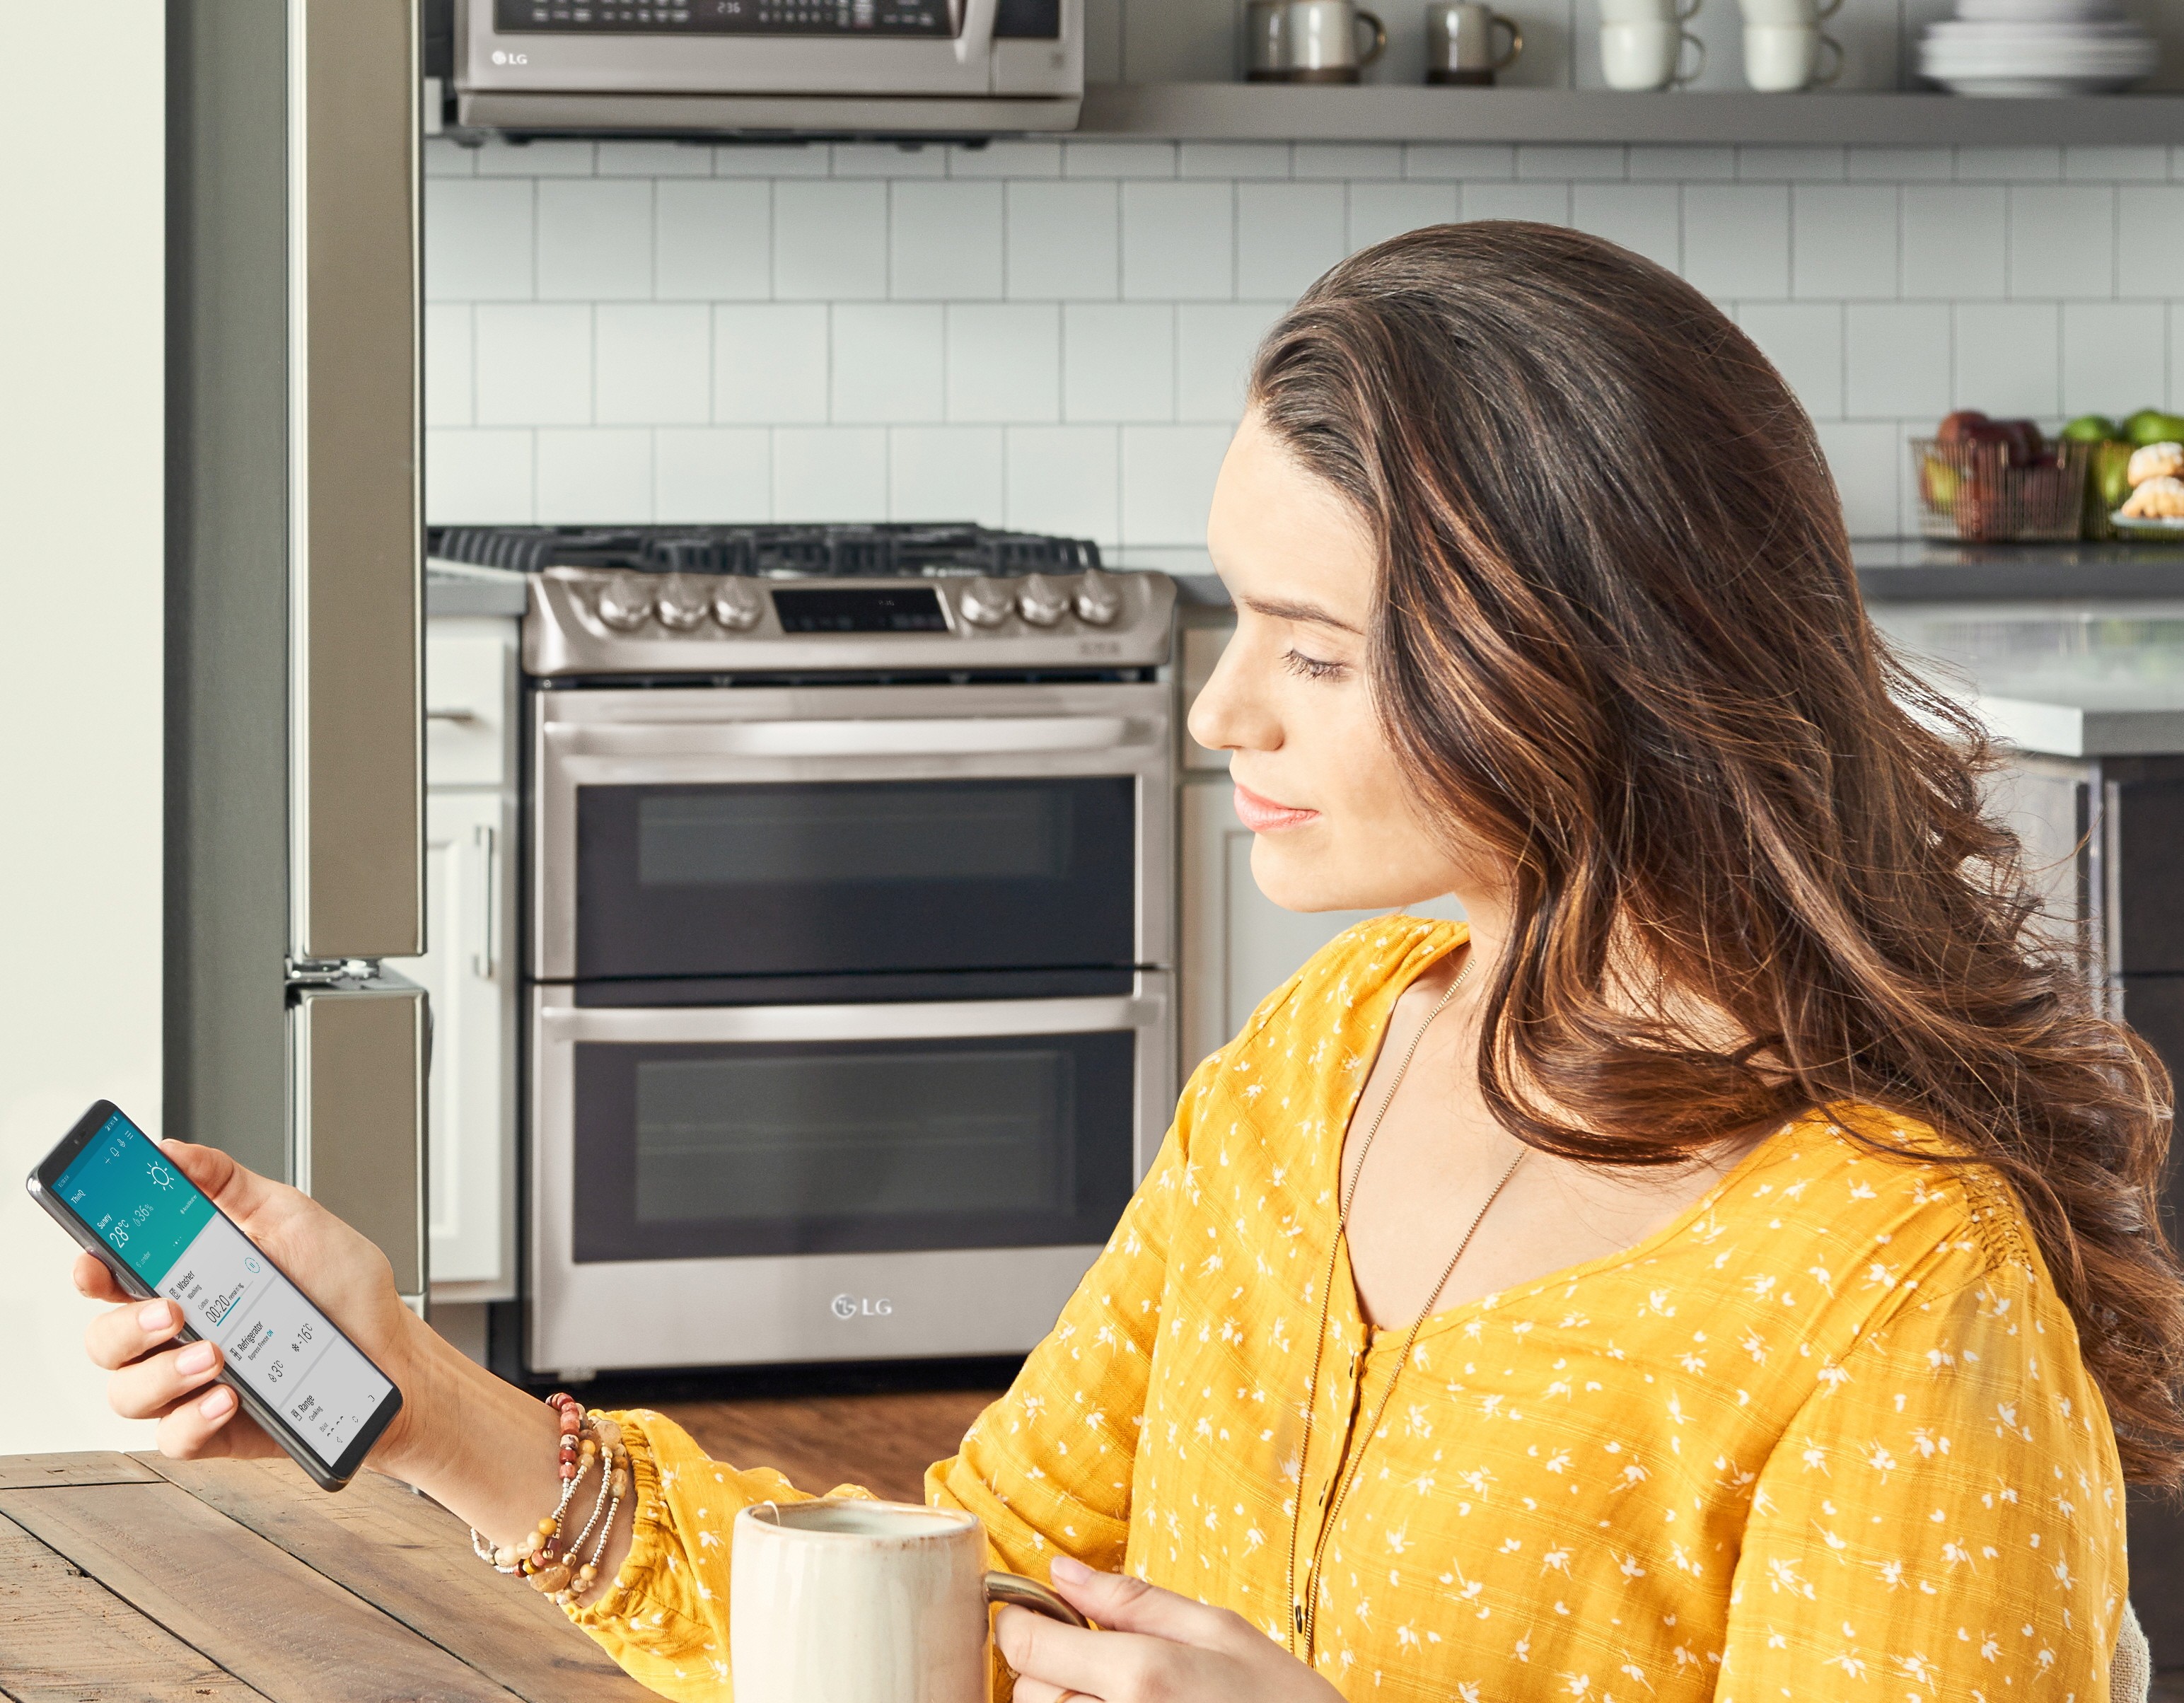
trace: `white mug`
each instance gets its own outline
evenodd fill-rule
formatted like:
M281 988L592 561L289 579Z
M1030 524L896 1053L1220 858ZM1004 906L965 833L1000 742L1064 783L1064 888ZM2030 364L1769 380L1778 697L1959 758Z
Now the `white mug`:
M1772 92L1792 92L1834 81L1843 70L1844 56L1840 43L1821 33L1816 25L1796 26L1747 25L1742 36L1747 82L1755 91ZM1832 58L1825 73L1820 70L1822 61Z
M1823 5L1817 0L1739 0L1745 27L1809 27L1832 17L1841 9L1842 0L1829 0Z
M986 1572L984 1531L976 1516L959 1511L844 1498L753 1505L738 1512L731 1528L730 1678L736 1703L988 1703L990 1668L989 1603L1009 1600L1082 1627L1085 1621L1050 1589L1017 1575Z
M1673 22L1680 25L1689 22L1701 10L1701 0L1597 0L1602 25L1617 25Z
M1659 90L1688 84L1702 74L1706 58L1705 44L1670 20L1606 25L1600 33L1604 76L1610 86L1620 90ZM1697 63L1686 73L1681 70L1683 49L1686 43L1697 49Z
M1388 36L1379 17L1347 0L1289 0L1284 22L1290 81L1356 82L1362 69L1377 61L1385 51ZM1361 53L1357 42L1360 28L1370 33L1370 43Z

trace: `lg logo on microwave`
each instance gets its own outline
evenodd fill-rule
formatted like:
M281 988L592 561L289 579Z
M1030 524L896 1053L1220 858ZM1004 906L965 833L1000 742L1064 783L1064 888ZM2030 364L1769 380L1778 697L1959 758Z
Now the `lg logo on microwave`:
M496 50L491 55L492 63L496 65L525 65L528 64L528 54Z
M842 1294L833 1298L829 1308L836 1319L846 1321L859 1317L889 1316L893 1312L892 1300L886 1298L872 1299Z

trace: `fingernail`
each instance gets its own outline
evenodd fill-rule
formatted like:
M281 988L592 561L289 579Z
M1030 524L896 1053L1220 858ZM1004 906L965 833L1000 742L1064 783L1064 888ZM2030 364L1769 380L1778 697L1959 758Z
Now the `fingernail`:
M138 1316L140 1327L147 1332L164 1328L170 1324L172 1316L168 1302L163 1300L148 1304L141 1309Z
M187 1375L204 1372L213 1365L215 1357L214 1346L208 1343L198 1343L182 1350L176 1361L177 1370Z
M1058 1555L1051 1560L1050 1570L1051 1578L1072 1583L1082 1583L1094 1577L1095 1570L1072 1557Z
M224 1385L215 1388L199 1405L199 1411L202 1416L210 1419L217 1419L228 1412L234 1404L235 1395L230 1389Z

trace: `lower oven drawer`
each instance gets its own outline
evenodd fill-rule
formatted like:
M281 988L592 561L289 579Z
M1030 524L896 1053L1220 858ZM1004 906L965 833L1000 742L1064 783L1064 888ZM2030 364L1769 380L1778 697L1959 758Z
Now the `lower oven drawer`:
M1165 972L1137 971L1130 993L1098 997L855 1005L628 1008L578 1005L566 986L533 991L529 1362L540 1372L1020 1352L1040 1337L1106 1238L1157 1147L1174 1098L1171 987Z

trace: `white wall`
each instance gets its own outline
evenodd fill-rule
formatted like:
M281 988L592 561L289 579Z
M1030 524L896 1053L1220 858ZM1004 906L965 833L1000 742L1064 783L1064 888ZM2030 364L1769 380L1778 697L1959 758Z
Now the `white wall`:
M1189 566L1256 336L1320 272L1351 250L1418 225L1457 219L1523 217L1602 233L1679 271L1733 314L1784 372L1816 420L1858 537L1916 532L1906 438L1960 405L2059 420L2184 401L2184 149L1218 145L1085 140L953 147L697 147L616 142L427 148L427 500L435 522L963 519L1090 537L1130 562Z
M10 78L0 116L0 606L8 612L0 628L0 1452L146 1445L148 1428L114 1419L80 1344L89 1308L68 1287L69 1244L25 1195L20 1180L93 1098L109 1096L156 1133L161 1094L164 6L153 0L88 6L0 0L0 64L42 70ZM96 66L94 85L55 69Z

